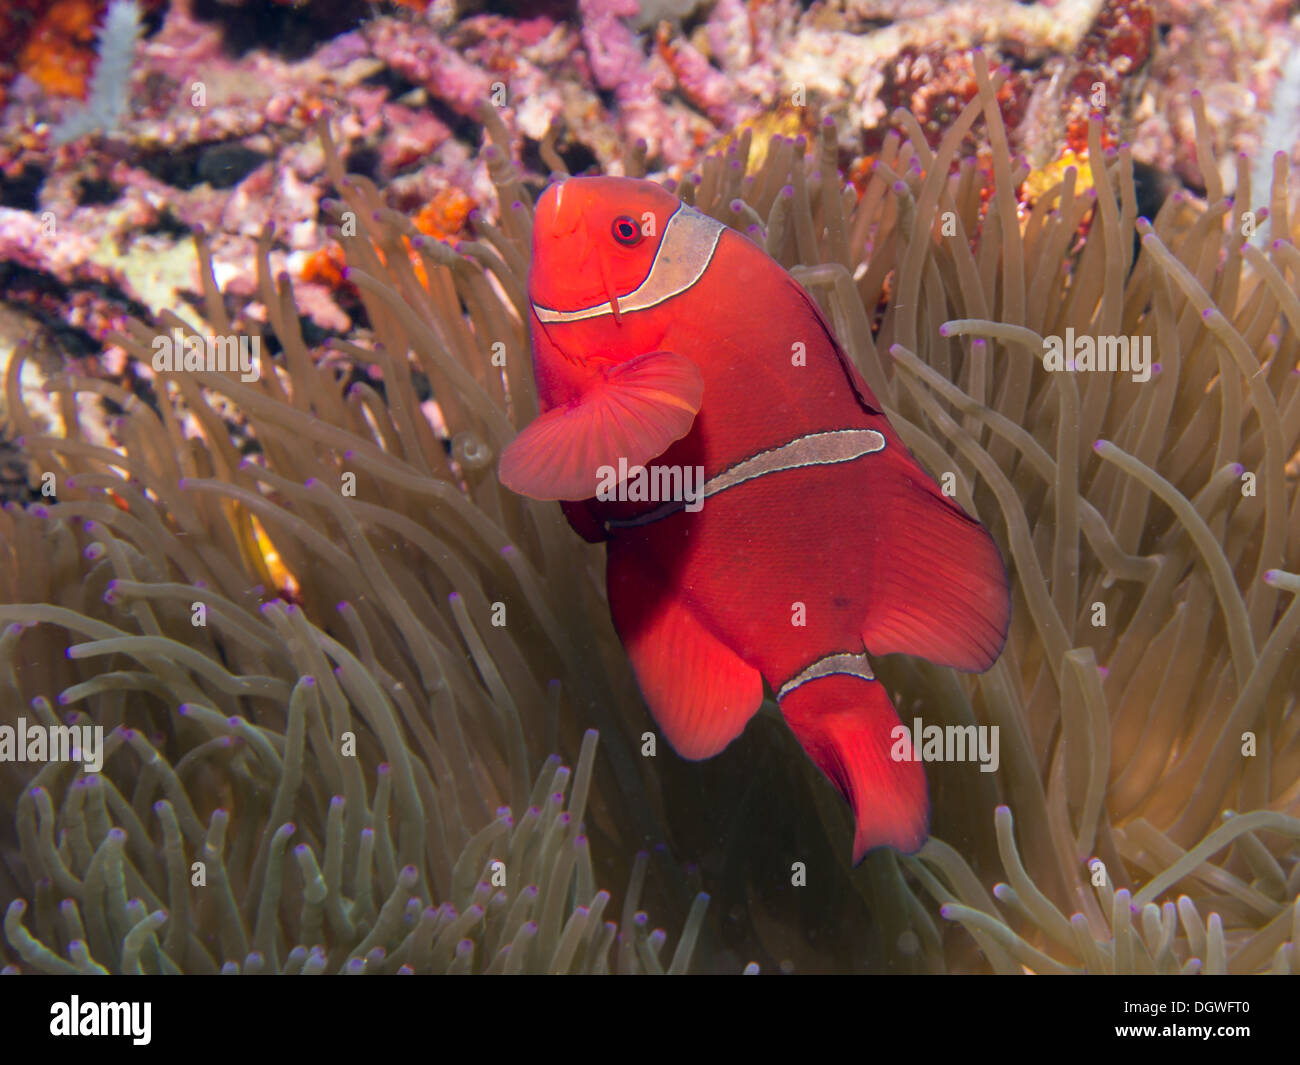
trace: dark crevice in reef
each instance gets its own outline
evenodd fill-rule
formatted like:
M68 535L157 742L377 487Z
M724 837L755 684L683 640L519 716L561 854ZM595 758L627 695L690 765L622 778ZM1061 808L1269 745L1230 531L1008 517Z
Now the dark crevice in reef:
M169 207L164 207L155 220L144 227L141 232L151 235L160 235L177 238L188 237L192 231L191 227L181 219L176 216Z
M557 21L562 21L577 13L577 0L487 0L480 5L481 12L487 14L497 14L518 19L528 19L543 16L549 17Z
M39 191L46 177L46 170L28 163L11 178L0 171L0 207L31 212L36 212L39 208Z
M435 98L429 97L426 105L432 114L450 130L453 137L471 145L478 144L482 138L482 124L475 119L461 114Z
M66 307L74 293L89 293L120 311L146 321L150 315L149 309L114 285L98 281L77 281L67 284L47 274L13 262L0 262L0 291L3 295L3 302L31 316L47 329L59 348L73 359L98 354L102 349L101 343L85 330L68 324L66 320Z
M200 21L219 23L223 29L223 45L228 54L237 58L257 49L268 50L291 60L305 59L321 43L357 27L374 12L373 5L364 0L342 0L292 7L269 0L251 0L236 8L219 0L193 0L193 15Z
M222 189L233 187L270 157L266 154L236 142L228 142L205 146L199 156L196 169L199 181L208 183L214 188Z
M387 89L391 100L397 100L414 90L422 87L419 83L409 80L399 72L389 67L385 66L362 79L361 84L370 87L381 87Z
M349 174L366 178L372 181L379 181L378 173L381 162L379 150L372 145L362 144L353 148L346 153L343 160L345 171Z
M102 206L111 204L116 201L122 190L119 186L105 179L97 177L82 177L77 184L77 202L79 206Z
M578 176L590 171L594 174L599 168L599 161L593 152L585 145L575 140L566 144L557 138L555 149L571 175ZM540 142L524 137L521 153L521 164L527 173L547 173L550 168L543 160L540 154Z
M265 153L247 147L236 141L225 141L191 146L180 149L161 149L145 153L135 160L136 165L164 183L179 189L189 189L206 182L214 188L221 189L233 187L269 158Z

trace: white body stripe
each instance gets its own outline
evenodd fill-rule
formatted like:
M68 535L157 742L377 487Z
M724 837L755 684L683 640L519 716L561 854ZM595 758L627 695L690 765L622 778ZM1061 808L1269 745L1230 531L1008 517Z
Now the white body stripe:
M620 315L651 308L691 288L703 275L712 260L725 225L683 204L673 213L664 229L660 245L646 277L639 286L626 294L617 294ZM610 302L606 300L588 307L571 310L558 310L533 303L533 309L542 323L564 323L612 315Z
M842 652L829 655L813 663L783 685L777 694L778 701L784 698L796 689L809 681L837 674L852 675L866 681L874 681L875 677L866 653L846 653Z
M869 429L844 429L810 434L747 458L706 481L701 496L704 500L722 491L769 474L807 467L844 463L883 450L887 444L882 433ZM671 501L634 518L606 522L609 528L620 528L641 526L666 517L684 507L684 501Z

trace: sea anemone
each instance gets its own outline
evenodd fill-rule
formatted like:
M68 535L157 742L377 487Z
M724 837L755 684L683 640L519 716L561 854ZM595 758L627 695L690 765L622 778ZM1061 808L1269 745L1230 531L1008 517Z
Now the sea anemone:
M1289 238L1286 158L1275 161L1268 250L1253 247L1249 160L1239 159L1236 198L1224 198L1197 102L1206 202L1175 192L1150 221L1140 218L1129 149L1103 152L1099 119L1088 130L1093 189L1077 196L1074 170L1023 210L1015 196L1028 168L1011 157L995 96L1002 77L975 55L978 92L933 151L912 114L900 110L861 197L839 183L836 131L826 124L815 145L775 136L751 173L747 132L678 186L680 196L760 243L813 292L909 448L1003 546L1016 596L1007 651L977 679L900 656L877 664L902 719L999 728L999 772L964 763L930 765L934 836L915 858L879 851L850 868L848 813L767 707L723 756L695 765L642 746L650 727L607 617L597 552L569 533L556 507L512 496L495 480L495 455L536 412L524 321L531 194L507 156L508 131L484 109L499 219L453 249L423 237L327 148L338 236L372 333L331 346L381 382L342 377L303 341L288 277L272 277L264 238L259 287L279 353L252 383L218 372L159 371L149 402L97 379L52 380L63 426L41 427L21 402L18 356L8 369L8 407L36 484L52 474L54 500L0 514L0 725L27 707L43 723L96 721L108 731L106 768L97 776L69 763L0 766L0 797L17 811L0 863L7 943L31 969L120 971L684 968L691 956L716 969L754 958L788 967L1011 972L1284 972L1300 970L1300 661L1284 654L1300 627L1300 487L1288 461L1300 446L1300 255ZM1152 375L1048 371L1043 351L1065 335L1151 338ZM110 448L81 432L75 397L93 391L121 409ZM145 363L159 331L203 332L170 313L151 328L134 322L114 341ZM682 936L670 962L639 906L644 882ZM232 331L200 234L205 332ZM608 892L630 879L619 930L602 920ZM987 155L958 162L957 150L982 116ZM791 886L791 863L813 870L806 887Z

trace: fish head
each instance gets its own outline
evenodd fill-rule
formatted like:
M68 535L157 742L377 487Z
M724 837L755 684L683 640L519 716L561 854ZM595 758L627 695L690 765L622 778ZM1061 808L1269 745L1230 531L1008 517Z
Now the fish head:
M543 323L581 316L611 315L614 325L622 324L621 301L640 288L651 274L669 219L683 206L679 199L653 182L619 177L568 178L547 188L535 207L533 227L533 246L529 277L529 296Z

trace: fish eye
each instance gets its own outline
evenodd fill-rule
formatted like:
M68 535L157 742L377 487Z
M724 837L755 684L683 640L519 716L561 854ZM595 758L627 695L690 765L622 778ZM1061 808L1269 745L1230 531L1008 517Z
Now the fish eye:
M632 218L625 216L620 216L612 222L611 232L615 241L624 246L629 247L635 246L641 242L642 236L641 229Z

